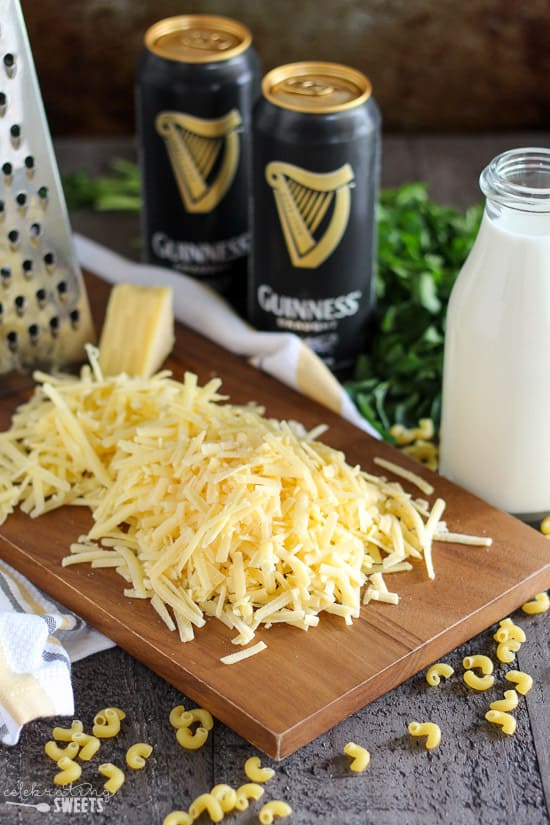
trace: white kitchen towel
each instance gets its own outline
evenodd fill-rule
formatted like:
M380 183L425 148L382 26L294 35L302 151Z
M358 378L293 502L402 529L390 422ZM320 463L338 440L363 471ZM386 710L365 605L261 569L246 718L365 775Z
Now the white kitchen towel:
M71 679L71 663L99 651L112 647L114 643L90 627L79 617L42 593L23 576L0 560L0 742L9 746L17 743L23 725L35 718L59 715L72 715L74 711L73 693Z
M316 354L293 333L259 332L242 320L220 296L193 278L172 270L128 260L97 243L81 236L74 235L76 251L81 267L111 283L128 283L172 287L174 297L174 312L177 320L232 352L247 357L257 367L344 417L356 426L378 438L378 434L361 415L345 390Z

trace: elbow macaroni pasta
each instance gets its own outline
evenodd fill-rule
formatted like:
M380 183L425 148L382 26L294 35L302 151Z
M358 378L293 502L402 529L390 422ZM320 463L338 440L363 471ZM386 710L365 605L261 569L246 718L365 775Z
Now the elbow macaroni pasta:
M463 676L463 679L466 685L475 690L480 691L484 691L492 687L494 683L494 675L479 676L471 670L466 670Z
M496 654L500 662L505 663L510 663L515 660L515 655L521 646L520 642L514 639L510 639L498 644Z
M430 722L421 723L414 721L408 724L408 730L411 736L417 737L422 736L426 736L425 748L430 750L433 749L439 745L441 737L441 732L440 728L436 723Z
M516 685L517 692L523 695L527 694L532 687L533 683L532 677L528 674L524 672L516 670L510 670L505 675L505 679Z
M214 726L214 721L212 716L210 712L203 708L193 708L188 712L191 718L191 722L199 722L200 725L208 731L212 730Z
M471 670L480 669L483 675L489 675L493 673L494 666L492 660L487 656L481 654L469 655L463 659L463 668Z
M550 608L550 598L547 592L541 592L536 595L533 600L527 602L522 605L522 611L531 615L539 614L548 611Z
M434 686L439 685L441 676L448 680L454 673L454 669L449 665L442 662L438 662L431 666L426 673L426 680L429 685Z
M93 735L98 738L111 738L117 735L120 731L120 726L121 720L125 718L125 714L117 708L107 708L98 713L94 718L93 731Z
M181 727L176 730L176 738L178 742L183 748L191 750L197 750L205 744L208 738L208 731L201 726L196 728L195 732L192 732L189 727Z
M516 719L509 713L502 711L491 709L485 714L485 718L492 724L499 725L504 733L511 736L516 730Z
M237 793L235 789L228 785L223 783L215 786L211 790L211 794L219 803L224 813L227 813L231 811L235 808L237 799Z
M504 699L497 700L490 703L490 709L500 711L509 712L515 709L518 704L518 695L516 691L512 689L504 691Z
M90 761L100 748L100 742L98 738L94 736L80 732L73 734L73 740L80 748L78 755L82 761Z
M280 817L287 817L292 813L292 809L286 802L279 800L272 800L263 805L259 813L259 820L262 825L271 825L275 816Z
M176 810L168 814L164 819L162 825L192 825L193 821L192 817L190 816L188 812Z
M169 718L170 724L175 728L189 727L193 720L193 718L188 710L187 712L182 704L173 708L170 713Z
M60 770L54 777L54 784L62 786L73 783L80 778L82 771L81 766L72 759L64 755L57 763Z
M66 757L70 759L75 759L79 751L79 745L74 741L68 742L65 748L60 748L55 741L51 740L45 744L44 749L46 755L50 757L54 762L58 763L61 758Z
M79 733L83 732L83 723L79 720L73 720L71 724L70 728L55 727L52 732L52 735L55 740L68 742L72 741L73 735L75 733Z
M493 637L498 642L506 642L512 639L521 643L526 642L526 635L522 628L515 624L509 616L508 618L504 619L499 622L499 627Z
M353 761L349 765L350 770L354 772L363 772L368 766L370 762L370 754L367 749L353 742L348 742L344 747L344 752L347 756L351 757Z
M260 785L256 783L246 783L237 788L236 797L235 808L240 811L246 810L249 806L249 799L258 800L264 793L264 788Z
M254 783L261 783L266 782L274 776L274 770L267 767L264 768L260 767L260 761L259 757L253 756L246 760L244 767L245 775Z
M212 822L220 822L224 817L224 812L219 801L210 793L203 793L194 800L189 807L189 813L193 820L196 819L206 810Z
M128 766L129 767L134 770L140 770L145 766L145 762L151 754L153 749L151 745L146 743L138 742L129 747L126 753L125 761Z
M104 776L108 778L103 786L105 790L112 794L116 793L124 783L125 779L125 775L123 771L112 763L103 763L98 767L98 771Z

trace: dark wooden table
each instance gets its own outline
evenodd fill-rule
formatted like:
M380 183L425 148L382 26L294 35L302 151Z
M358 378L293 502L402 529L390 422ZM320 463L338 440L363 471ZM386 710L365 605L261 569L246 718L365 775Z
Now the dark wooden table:
M289 801L294 825L434 825L438 823L540 825L550 822L550 614L530 618L519 612L513 617L526 631L527 641L518 653L518 667L532 674L536 684L517 709L517 734L507 737L483 721L486 699L465 687L459 677L436 689L428 687L421 673L280 763L261 757L277 771L269 786L270 797ZM0 749L0 824L7 825L39 821L45 825L69 821L68 807L77 823L160 825L168 811L187 807L193 798L218 783L242 784L244 760L258 751L218 722L205 748L193 753L181 750L166 719L171 708L187 700L172 687L117 647L74 664L73 675L77 714L88 728L97 709L117 704L128 712L128 733L109 744L109 758L121 765L128 742L142 740L155 744L155 753L144 771L131 773L121 791L107 802L97 798L103 779L89 774L90 784L81 786L82 802L76 802L76 791L63 803L52 785L52 764L42 751L55 721L64 725L67 720L40 720L27 726L17 747ZM384 141L383 183L386 187L413 180L427 180L433 198L464 208L481 198L476 180L485 164L500 151L520 145L550 145L550 133L478 136L387 136ZM103 215L80 211L72 215L73 228L131 257L139 258L139 223L136 215ZM57 142L57 156L62 172L80 168L101 172L111 156L135 157L132 141ZM407 735L407 722L418 718L438 720L445 734L439 748L430 753ZM350 739L364 744L372 754L371 766L364 774L352 775L342 748ZM463 656L476 652L492 653L492 627L445 658L461 674ZM228 814L227 823L257 823L257 803L246 812ZM42 813L35 807L5 806L5 800L50 805L50 812ZM198 821L209 822L206 814Z

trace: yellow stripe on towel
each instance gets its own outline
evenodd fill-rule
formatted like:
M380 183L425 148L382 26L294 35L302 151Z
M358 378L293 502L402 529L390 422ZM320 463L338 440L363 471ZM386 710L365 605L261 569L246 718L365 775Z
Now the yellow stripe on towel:
M16 673L10 668L3 649L0 644L0 703L17 724L22 725L35 718L55 715L55 708L50 698L33 675Z

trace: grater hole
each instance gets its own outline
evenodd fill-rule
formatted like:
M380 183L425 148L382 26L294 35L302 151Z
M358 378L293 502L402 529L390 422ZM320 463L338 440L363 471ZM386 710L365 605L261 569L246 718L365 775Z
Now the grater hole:
M60 322L58 316L53 316L50 320L49 324L50 330L52 337L57 337L59 330Z
M5 162L2 166L2 172L4 176L6 185L10 185L11 180L13 172L13 165L9 162Z
M27 207L27 196L25 192L21 192L17 194L15 199L17 204L18 210L20 214L24 215L26 211Z
M31 155L27 155L24 160L24 164L28 178L33 176L35 169L35 158Z
M13 124L10 128L10 138L12 146L16 149L19 148L21 140L21 128L19 124Z
M25 259L22 263L23 274L28 280L32 276L33 264L32 259Z
M38 190L38 196L41 206L44 207L47 205L48 199L48 186L41 186Z
M7 333L6 338L8 345L9 350L12 352L16 352L18 347L18 336L16 331L12 330Z
M2 221L4 219L5 215L5 205L4 201L0 200L0 221Z
M26 307L26 300L24 295L17 295L14 300L14 305L16 313L18 317L22 317L24 315Z
M10 246L10 250L15 251L19 244L19 233L17 229L13 229L8 232L8 239Z
M47 291L43 288L41 288L36 291L35 295L39 308L43 308L45 306L47 297Z
M0 117L3 117L5 115L7 108L7 96L4 92L0 92Z
M28 326L28 333L30 341L32 345L36 345L38 341L40 330L38 324L34 323Z
M14 76L16 71L16 62L15 55L10 52L4 54L3 63L6 73L10 78Z
M75 329L77 328L80 320L80 313L78 309L75 309L70 312L70 320L72 328Z
M30 237L32 242L37 243L40 237L42 229L40 223L35 222L30 225L29 232Z
M66 281L60 281L57 285L57 292L60 300L66 300L68 293L68 286Z
M51 272L55 266L55 256L52 252L48 252L43 256L43 260L47 270Z
M7 288L11 282L11 268L8 266L3 266L0 270L0 276L3 286Z
M0 301L0 324L3 323L3 316L4 310L3 305Z

